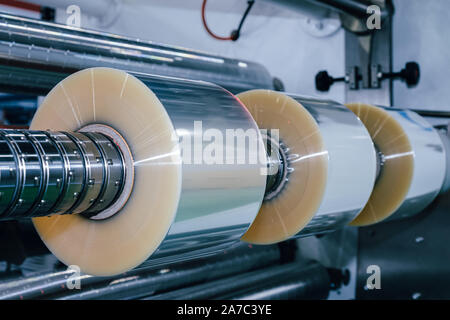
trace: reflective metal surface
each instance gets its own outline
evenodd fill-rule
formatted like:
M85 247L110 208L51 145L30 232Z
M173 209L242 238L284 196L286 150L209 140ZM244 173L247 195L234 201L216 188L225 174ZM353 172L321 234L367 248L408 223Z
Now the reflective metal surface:
M252 287L246 288L238 292L226 295L219 298L238 300L314 300L325 299L329 296L331 285L331 281L326 268L322 265L316 262L312 262L305 266L298 266L298 269L286 276L278 278L268 282L262 282Z
M58 149L58 156L62 158L64 165L58 169L62 172L62 178L56 183L62 187L61 191L62 195L58 199L52 212L56 214L63 214L70 211L73 206L77 196L79 196L82 189L83 189L84 177L84 173L85 171L82 157L81 159L79 148L69 136L61 132L52 132L48 134L49 138L53 141Z
M103 187L98 197L88 199L91 206L88 210L79 211L85 214L89 214L101 212L105 209L110 206L111 202L115 200L119 195L125 180L123 158L118 148L111 139L99 133L89 132L84 132L83 134L89 137L96 145L101 154L96 160L103 163L98 166L103 168L104 172ZM87 181L91 188L94 184L93 177Z
M111 140L101 134L89 133L73 133L51 132L24 130L0 130L0 139L2 166L0 219L16 219L49 215L56 213L61 214L86 212L94 213L112 204L120 192L124 181L122 159L121 153ZM100 203L100 207L95 204Z
M292 284L292 281L296 280L296 292L304 299L323 299L328 296L330 283L326 269L319 264L308 261L307 263L294 262L280 265L244 273L230 277L204 283L168 292L145 297L144 300L187 300L210 299L229 299L240 298L239 293L253 292L251 290L259 290L263 291L275 287ZM265 297L255 298L262 299Z
M120 210L127 202L133 189L134 181L134 174L133 157L127 143L120 133L108 126L101 124L93 124L82 127L79 131L93 140L101 153L100 157L95 159L101 163L96 163L106 168L102 183L108 182L102 190L100 196L90 199L98 199L93 202L89 211L82 212L83 215L91 219L98 220L109 218ZM121 159L116 159L116 147L120 150ZM106 199L115 198L112 204L101 200ZM98 160L103 158L103 162Z
M258 128L252 117L238 99L221 87L209 83L136 75L152 90L164 106L174 127L180 143L182 158L182 189L176 217L164 241L152 258L159 259L177 252L186 252L186 255L204 255L222 249L239 240L251 224L260 208L266 187L266 177L261 169L266 168L267 160L263 141ZM260 153L264 153L264 159L260 159ZM214 152L210 147L214 143Z
M373 30L369 30L366 23L367 19L369 16L368 7L375 4L379 9L379 13L380 19L384 22L388 16L393 14L393 9L389 2L382 0L275 0L263 0L271 3L282 6L287 9L296 11L301 14L305 15L319 21L329 16L330 16L330 11L338 13L343 27L349 31L358 34L365 34L373 32Z
M264 143L266 147L266 152L268 156L268 172L266 184L266 189L264 199L266 202L275 197L280 193L287 181L288 169L287 150L285 150L285 146L277 141L266 135L262 135L264 140Z
M218 84L233 92L239 92L250 89L259 88L273 88L272 78L268 72L262 65L248 61L226 58L206 53L178 47L163 45L137 39L132 39L116 35L81 29L73 27L5 14L0 14L0 83L5 86L3 90L33 92L40 94L45 94L61 80L68 75L81 69L97 66L110 67L130 72L140 72L198 80L203 80Z
M314 118L318 125L325 144L329 159L327 185L320 208L314 217L308 224L297 236L303 236L335 230L344 226L354 219L364 207L370 197L376 176L376 153L370 136L363 124L349 109L333 101L321 100L290 95L307 109Z
M16 276L7 280L0 278L0 300L19 299L23 300L36 299L61 299L65 300L88 299L134 299L193 285L201 282L213 280L278 264L282 261L281 247L277 245L265 246L254 246L250 248L245 244L240 244L236 248L222 252L212 257L198 259L177 263L161 266L153 264L151 259L136 269L119 275L106 277L99 277L83 274L75 274L74 270L59 269L51 271L28 274L27 276ZM80 290L74 290L67 288L68 280L80 281Z
M41 168L44 172L42 184L47 186L42 188L42 197L39 203L37 204L40 212L50 212L55 203L58 199L59 194L62 190L63 184L60 182L64 179L63 170L64 163L55 144L49 139L47 133L31 132L23 131L30 140L33 141L34 146L39 150L39 155L45 155L40 157L40 162Z
M1 215L6 216L12 216L16 214L21 217L27 217L33 210L36 203L35 201L40 195L42 187L42 177L40 167L40 160L37 148L31 140L27 139L25 134L19 131L2 131L1 133L9 143L17 164L16 173L18 179L15 186L14 198L11 198L7 207L3 209Z
M78 177L89 177L84 187L86 191L79 201L77 207L71 212L76 213L81 213L87 210L91 206L93 205L94 199L98 199L104 183L106 179L105 173L103 169L105 165L98 160L104 159L104 158L93 142L86 135L74 132L70 134L70 137L77 146L79 148L84 150L84 152L81 156L83 157L83 163L82 167L85 171Z
M325 8L341 13L349 14L354 17L363 18L367 18L367 7L372 4L380 4L380 1L368 0L363 1L353 0L284 0L279 0L275 1L271 0L265 0L273 3L281 5L292 10L296 10L301 13L315 13L317 12L316 16L325 16L325 14L319 15L320 9ZM386 16L387 12L382 7L381 15L383 18Z
M14 156L13 150L3 135L0 135L0 154L2 155L0 158L0 175L1 179L0 188L0 208L2 208L2 211L9 206L12 198L15 198L17 192L16 188L18 176L17 175L16 169L18 165Z

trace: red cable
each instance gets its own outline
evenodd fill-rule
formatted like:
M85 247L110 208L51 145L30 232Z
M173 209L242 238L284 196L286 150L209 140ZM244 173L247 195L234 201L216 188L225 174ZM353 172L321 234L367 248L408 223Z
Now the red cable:
M206 21L205 14L205 9L207 1L208 0L203 0L202 7L202 20L204 27L208 33L209 35L218 40L230 41L234 40L232 36L225 37L219 36L213 33L209 28Z
M18 8L32 11L36 12L40 12L41 6L26 2L17 0L0 0L0 4L3 5L14 7Z

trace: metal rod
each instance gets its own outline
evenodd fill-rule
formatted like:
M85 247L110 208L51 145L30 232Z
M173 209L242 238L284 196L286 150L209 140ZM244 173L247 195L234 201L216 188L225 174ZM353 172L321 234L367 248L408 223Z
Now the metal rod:
M278 263L282 257L278 245L266 246L254 246L250 248L243 243L235 248L210 257L164 265L164 267L152 265L151 259L147 262L147 266L142 266L129 272L113 277L96 277L88 275L82 275L74 278L74 271L64 271L41 274L24 278L14 279L4 284L0 283L0 299L30 299L39 298L76 299L112 299L135 298L148 295L154 292L164 292L182 287L216 279L239 273L266 267ZM67 283L69 278L73 281L80 281L80 290L68 290Z
M322 11L328 9L340 13L346 14L358 18L367 18L368 16L367 10L368 6L375 3L363 3L362 1L352 0L275 0L265 0L288 8L319 19L327 15ZM384 8L380 8L381 10L380 14L383 19L388 15L388 11Z
M149 300L184 299L190 300L205 299L220 299L230 297L236 292L247 290L266 288L278 283L288 280L303 278L305 282L305 288L304 292L313 292L311 288L318 285L327 288L325 297L328 295L329 287L329 280L327 272L325 268L316 264L314 268L298 262L281 265L254 271L210 282L157 295L149 296L144 299ZM309 281L315 277L311 277L316 272L322 272L323 277L318 277L319 281Z
M324 267L318 264L311 264L301 269L301 273L296 273L295 276L289 277L286 279L278 279L273 283L262 283L252 288L243 290L220 298L221 299L246 300L296 300L300 299L305 300L312 300L327 299L330 289L330 279Z
M256 88L273 89L273 79L262 65L248 61L227 58L202 52L104 33L0 13L0 82L3 90L42 94L46 94L51 88L68 75L81 69L97 66L110 67L130 72L138 72L212 82L221 86L234 93Z
M306 0L309 2L315 4L319 6L323 6L336 11L343 13L348 14L355 17L360 18L368 17L367 9L370 4L364 3L360 1L354 0ZM384 17L385 13L383 12L382 16Z

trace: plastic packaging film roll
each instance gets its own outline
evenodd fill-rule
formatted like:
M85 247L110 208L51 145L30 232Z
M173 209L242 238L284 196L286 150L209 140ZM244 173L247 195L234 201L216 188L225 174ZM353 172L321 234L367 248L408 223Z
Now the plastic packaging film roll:
M377 179L370 199L364 209L356 219L352 221L350 225L359 226L370 225L384 220L409 216L419 212L433 200L441 188L445 173L445 156L442 144L436 131L421 117L412 111L393 109L394 108L385 109L371 105L354 103L347 105L364 123L372 138L379 157Z
M292 96L312 114L318 124L325 143L329 159L329 166L326 190L320 207L313 219L298 235L303 236L330 231L343 227L356 218L364 208L370 197L374 186L376 174L376 154L372 140L368 131L362 122L344 106L333 101L298 97Z
M261 129L278 129L280 143L286 159L287 174L276 195L270 199L266 198L253 224L243 237L244 241L260 244L271 243L284 240L295 235L299 236L330 231L347 224L362 210L370 195L375 178L376 160L373 144L367 131L364 126L355 115L346 108L334 102L305 98L267 90L252 90L238 95L238 97L248 109Z
M411 216L420 212L432 202L439 193L442 187L446 173L446 155L443 143L437 131L422 117L413 111L389 108L384 108L402 127L408 136L414 155L414 159L413 176L409 190L402 204L389 219L405 218Z
M137 78L125 72L106 68L92 68L75 73L58 84L47 96L38 110L31 124L31 129L62 131L75 131L89 124L107 125L117 131L127 143L133 157L134 183L128 200L120 211L107 219L93 220L77 214L57 215L32 219L43 241L56 256L67 265L78 265L83 272L95 275L110 275L126 271L140 264L157 250L160 258L176 252L199 252L203 255L238 240L250 225L259 209L264 194L266 177L261 175L260 164L247 162L240 164L208 163L193 157L193 163L184 160L187 153L191 152L201 157L206 145L212 141L203 139L207 129L212 129L212 136L225 134L225 129L252 129L259 133L257 126L248 112L234 96L218 86L202 82L141 75ZM182 141L189 141L187 150L182 149ZM217 138L218 148L222 148L226 144ZM257 135L255 140L263 147L261 137ZM231 147L232 151L240 151L235 147Z

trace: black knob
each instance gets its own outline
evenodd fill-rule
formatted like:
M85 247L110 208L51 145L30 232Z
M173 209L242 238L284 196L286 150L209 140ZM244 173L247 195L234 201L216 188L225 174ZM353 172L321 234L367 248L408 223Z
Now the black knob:
M333 83L336 82L345 81L345 77L338 78L334 78L329 75L327 71L321 71L316 74L315 81L316 89L319 91L324 92L328 91Z
M333 84L334 80L328 73L327 71L322 71L318 72L315 78L316 89L319 91L325 92L329 90L331 85Z
M401 77L406 82L407 86L408 87L412 87L417 85L420 79L420 68L417 62L407 62L405 66L405 68L400 71Z
M389 78L393 79L395 78L399 78L406 82L406 84L408 88L416 86L419 82L420 78L420 68L418 63L411 61L406 63L404 68L399 72L389 73L383 73L382 75L382 79L386 79Z
M274 77L273 80L273 86L275 91L285 91L285 88L283 83L280 78Z

